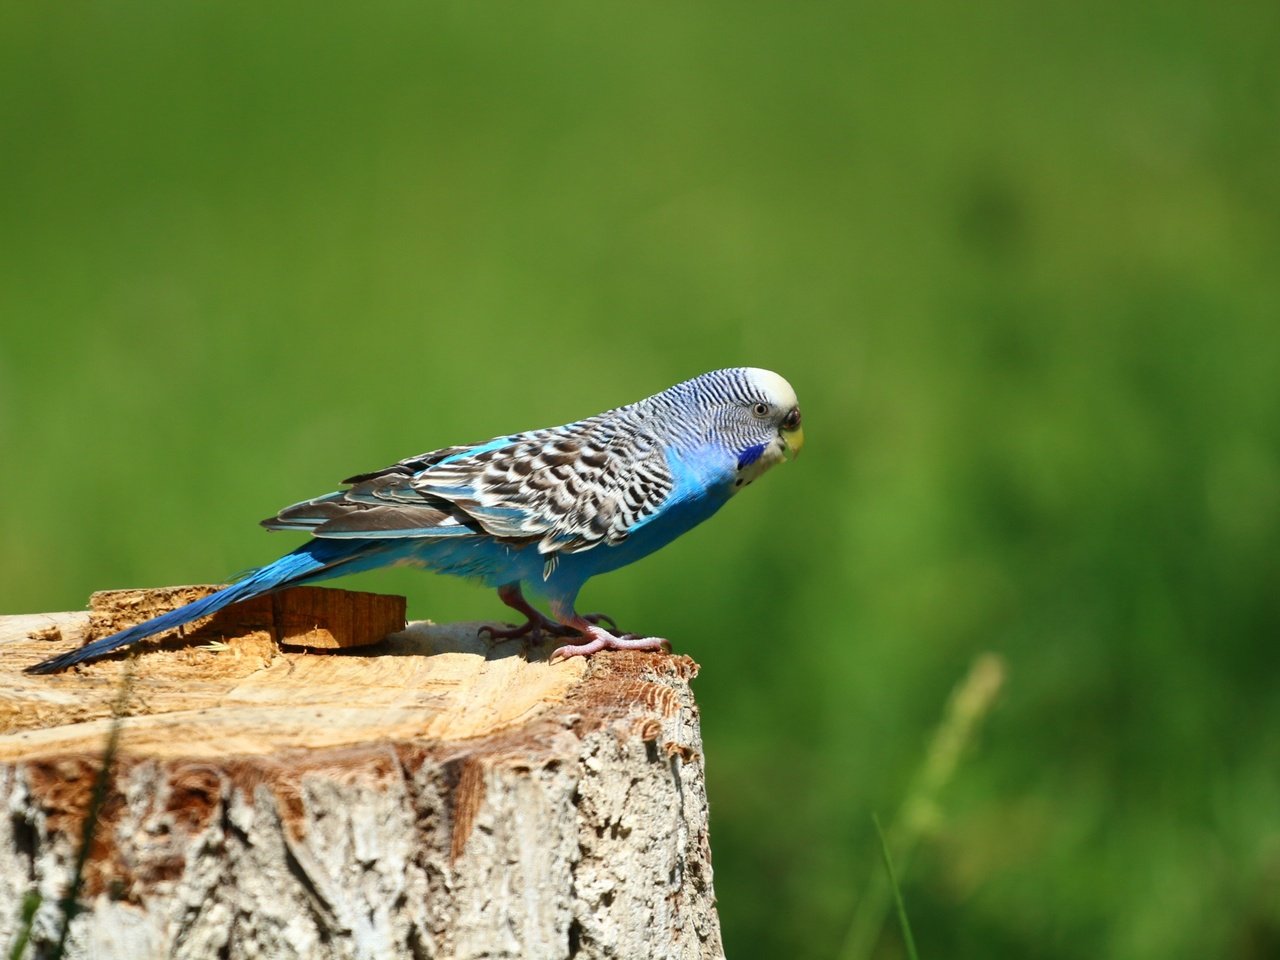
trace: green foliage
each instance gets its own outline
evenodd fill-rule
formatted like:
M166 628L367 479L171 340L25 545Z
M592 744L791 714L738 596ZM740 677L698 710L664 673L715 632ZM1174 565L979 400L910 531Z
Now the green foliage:
M125 2L103 6L5 5L0 16L0 442L8 488L0 503L0 611L80 608L91 589L215 580L280 554L297 540L257 530L254 521L349 474L437 445L570 420L718 366L750 362L783 372L803 400L808 447L705 526L655 557L589 585L583 601L698 658L722 918L732 957L831 957L878 850L868 814L900 804L948 690L979 650L995 650L1009 666L1006 690L975 748L939 800L938 821L901 878L918 935L950 958L1009 956L1134 960L1273 955L1280 947L1280 719L1275 693L1280 629L1280 159L1279 8L1185 3L605 6L590 4L169 5ZM498 601L468 585L397 571L350 582L408 595L413 616L471 619L502 614Z

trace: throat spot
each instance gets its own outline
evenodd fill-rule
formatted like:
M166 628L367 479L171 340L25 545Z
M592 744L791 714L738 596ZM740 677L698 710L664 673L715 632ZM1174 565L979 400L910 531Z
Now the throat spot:
M738 471L743 470L758 460L764 453L767 445L763 443L746 448L739 456L737 466Z

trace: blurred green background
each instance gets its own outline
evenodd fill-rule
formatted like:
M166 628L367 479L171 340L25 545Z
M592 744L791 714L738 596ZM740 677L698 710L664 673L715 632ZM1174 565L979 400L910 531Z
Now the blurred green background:
M7 4L0 8L0 531L0 611L79 609L92 589L212 581L290 549L297 538L262 533L255 521L350 474L437 446L576 419L721 365L752 364L779 370L801 395L809 446L710 523L644 563L589 584L583 604L665 636L699 660L717 886L731 958L834 958L879 855L870 814L893 818L953 687L982 650L1003 656L1009 680L903 879L922 957L1183 958L1280 956L1280 384L1280 7L1274 4L1095 2L1050 5L986 0L973 4L371 4L338 11L305 4ZM344 582L409 595L411 615L444 620L502 616L496 597L467 584L401 571ZM888 928L876 955L901 956L901 938Z

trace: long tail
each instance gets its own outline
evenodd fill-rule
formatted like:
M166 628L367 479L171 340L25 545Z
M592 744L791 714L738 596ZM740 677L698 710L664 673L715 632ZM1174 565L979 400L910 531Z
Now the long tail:
M94 642L80 648L27 667L24 672L35 674L50 674L95 658L153 635L185 624L234 604L286 586L337 575L353 561L380 551L381 545L358 541L335 541L313 540L298 549L251 573L213 594Z

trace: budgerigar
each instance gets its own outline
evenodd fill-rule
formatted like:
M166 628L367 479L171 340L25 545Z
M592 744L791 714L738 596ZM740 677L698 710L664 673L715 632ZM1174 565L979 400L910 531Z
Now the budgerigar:
M518 629L491 632L499 636L550 635L581 641L557 648L556 657L587 656L603 649L658 649L666 643L662 638L612 634L599 623L610 618L579 615L574 606L581 587L591 577L644 557L711 516L741 488L802 447L801 415L793 388L778 374L755 368L729 368L703 374L641 401L563 426L501 436L481 443L438 449L347 480L350 488L289 506L262 523L270 530L305 530L313 540L203 599L29 668L30 673L51 673L107 653L244 600L279 589L390 565L409 565L476 579L497 589L502 601L528 618ZM548 619L524 599L523 587L546 601L553 619Z

